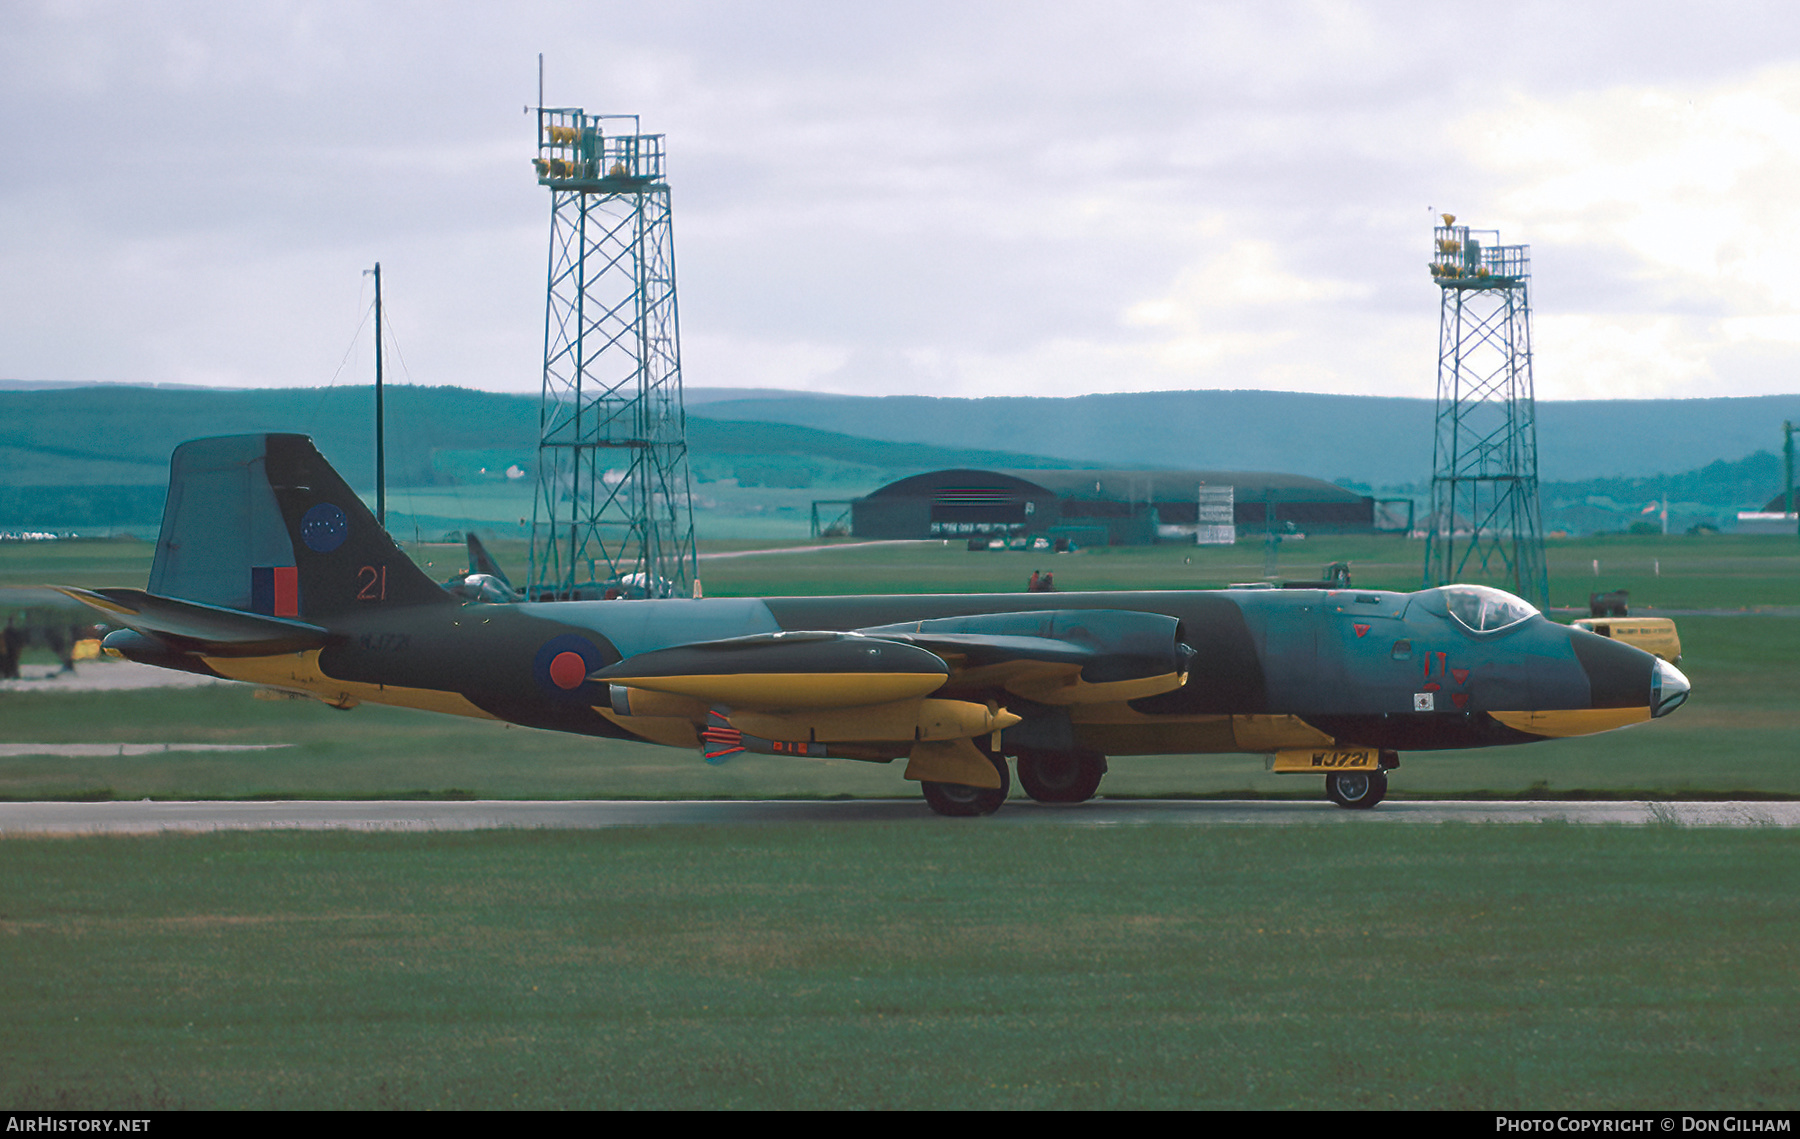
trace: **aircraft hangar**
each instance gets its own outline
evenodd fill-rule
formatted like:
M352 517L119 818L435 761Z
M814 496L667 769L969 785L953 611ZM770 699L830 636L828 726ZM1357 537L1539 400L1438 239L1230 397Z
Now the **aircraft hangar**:
M857 538L884 539L1044 537L1080 546L1153 544L1159 541L1194 543L1203 488L1232 487L1232 517L1240 535L1264 534L1272 512L1274 526L1282 533L1367 533L1375 531L1375 499L1310 477L1272 472L1135 470L989 470L955 469L929 472L898 480L850 503L851 532Z

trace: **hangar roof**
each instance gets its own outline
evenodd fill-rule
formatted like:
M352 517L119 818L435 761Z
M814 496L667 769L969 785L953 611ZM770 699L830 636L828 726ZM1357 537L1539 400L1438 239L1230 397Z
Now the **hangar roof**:
M1104 501L1193 502L1199 484L1234 486L1238 501L1362 503L1363 495L1312 477L1276 472L1244 471L1098 470L994 470L954 469L930 472L901 479L872 492L869 497L931 494L938 487L961 485L979 479L986 488L1014 490L1024 494L1035 490L1066 499Z

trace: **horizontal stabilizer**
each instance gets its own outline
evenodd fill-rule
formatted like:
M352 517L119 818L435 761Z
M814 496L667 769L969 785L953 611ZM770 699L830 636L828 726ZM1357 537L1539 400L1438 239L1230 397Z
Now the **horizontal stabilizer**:
M57 587L62 593L107 615L108 622L148 634L176 649L216 656L253 656L320 648L331 638L326 629L301 621L254 614L227 608L169 598L134 589L112 588L93 591L69 587Z

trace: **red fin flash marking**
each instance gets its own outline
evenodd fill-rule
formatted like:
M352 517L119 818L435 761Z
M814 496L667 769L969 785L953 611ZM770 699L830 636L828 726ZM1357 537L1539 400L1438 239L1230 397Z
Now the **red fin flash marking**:
M273 568L273 616L294 618L299 616L297 566L279 566Z
M1365 636L1370 630L1372 626L1365 624L1355 624L1353 627L1358 638Z

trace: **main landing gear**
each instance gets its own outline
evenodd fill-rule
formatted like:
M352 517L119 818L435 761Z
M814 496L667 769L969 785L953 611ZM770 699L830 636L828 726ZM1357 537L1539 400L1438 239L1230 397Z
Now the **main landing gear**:
M920 784L925 801L937 814L953 817L971 817L991 815L1004 803L1010 790L1010 773L1004 757L988 753L983 748L983 753L998 772L1000 783L999 789L980 788L959 784L925 781Z
M1107 768L1106 756L1094 751L1049 751L1029 749L1020 751L1017 757L1018 777L1022 789L1035 801L1046 803L1079 803L1092 799ZM1004 803L1010 790L1011 778L1005 758L988 752L983 748L983 753L999 772L1000 789L985 789L956 784L925 781L920 785L926 802L937 813L953 817L972 817L992 814Z
M1021 786L1032 799L1044 803L1079 803L1092 799L1107 768L1106 756L1094 751L1050 751L1029 749L1020 751L1017 757L1018 777Z

